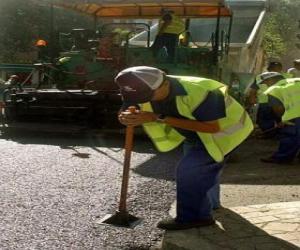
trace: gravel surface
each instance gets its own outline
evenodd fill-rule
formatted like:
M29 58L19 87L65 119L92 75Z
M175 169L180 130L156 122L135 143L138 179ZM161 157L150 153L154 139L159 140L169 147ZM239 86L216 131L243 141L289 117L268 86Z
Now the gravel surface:
M4 135L0 136L0 147L1 151L0 164L0 249L64 249L85 250L89 249L110 250L136 249L145 250L157 245L163 232L155 227L158 220L167 215L171 204L175 200L174 167L180 156L180 150L165 154L157 154L149 141L139 137L135 142L134 152L132 156L132 167L128 203L128 209L130 213L144 219L135 229L129 229L98 225L94 222L104 217L108 213L114 213L118 205L122 171L123 153L123 136L116 134L101 136L69 136L63 135L22 133L24 134ZM224 172L222 184L222 198L224 206L235 206L273 202L299 200L300 188L299 163L289 166L267 166L260 163L258 158L271 152L277 144L272 141L260 141L250 140L235 153Z
M108 137L99 137L86 136L78 138L52 135L43 135L26 134L28 135L8 137L0 140L1 155L0 162L0 249L116 249L148 249L156 244L163 232L155 228L157 221L167 214L169 207L174 198L174 185L173 181L174 166L177 157L172 157L168 154L157 155L148 140L138 139L132 157L132 168L128 204L128 209L130 213L143 219L142 223L133 230L108 226L98 226L94 223L108 213L114 213L118 205L123 159L123 136L117 135L112 135Z

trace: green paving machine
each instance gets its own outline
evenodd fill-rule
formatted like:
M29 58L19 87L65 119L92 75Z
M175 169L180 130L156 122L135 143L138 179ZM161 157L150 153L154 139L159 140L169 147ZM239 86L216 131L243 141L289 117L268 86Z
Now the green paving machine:
M126 67L144 65L157 67L170 74L206 77L223 81L229 81L230 73L224 71L229 49L232 20L232 13L223 0L206 0L196 1L192 0L152 1L99 1L58 1L52 0L50 8L63 8L67 10L89 15L96 21L91 30L81 29L74 29L68 34L60 34L59 39L61 50L59 57L48 61L42 61L31 66L32 70L21 84L7 88L1 106L1 114L6 123L25 121L76 123L84 126L102 128L111 128L118 125L116 115L122 103L114 78L118 72ZM172 11L184 20L186 29L180 36L181 40L176 48L175 58L172 63L168 62L164 48L154 58L151 45L155 38L158 26L157 21L161 16L161 8L166 8ZM204 42L197 39L197 32L201 34L201 29L197 29L197 23L204 19L211 19L211 31Z

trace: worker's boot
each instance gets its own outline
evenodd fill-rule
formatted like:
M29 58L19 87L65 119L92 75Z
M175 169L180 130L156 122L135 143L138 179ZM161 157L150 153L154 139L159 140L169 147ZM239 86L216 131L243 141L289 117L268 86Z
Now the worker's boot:
M211 218L212 219L199 220L199 221L184 223L177 222L176 219L171 218L169 219L165 219L159 222L157 225L158 228L168 230L181 230L193 228L202 227L213 225L215 224L215 220Z

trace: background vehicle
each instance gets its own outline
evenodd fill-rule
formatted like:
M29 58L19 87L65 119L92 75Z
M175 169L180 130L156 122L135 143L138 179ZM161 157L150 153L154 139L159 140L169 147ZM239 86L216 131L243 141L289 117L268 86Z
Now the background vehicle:
M116 122L116 114L120 106L121 102L117 87L113 81L115 75L122 69L130 66L145 65L154 66L165 70L168 74L191 75L213 78L238 87L237 94L239 98L242 90L244 72L239 72L240 67L235 62L236 58L230 52L230 41L234 19L231 9L222 0L186 1L166 1L162 3L145 1L129 1L125 3L117 1L99 1L95 0L88 3L84 1L54 1L52 6L72 10L91 15L95 21L94 30L75 29L69 34L60 34L60 43L62 51L58 59L48 62L42 62L35 65L27 80L31 84L24 87L11 94L11 98L5 101L4 115L8 122L26 120L75 122L84 125L98 127L112 127ZM154 58L150 46L156 34L157 20L160 16L161 7L173 10L175 14L183 18L186 22L185 41L176 47L176 56L174 63L168 63L163 49L158 57ZM253 69L246 73L248 82L253 76ZM238 52L238 56L242 56L242 52Z

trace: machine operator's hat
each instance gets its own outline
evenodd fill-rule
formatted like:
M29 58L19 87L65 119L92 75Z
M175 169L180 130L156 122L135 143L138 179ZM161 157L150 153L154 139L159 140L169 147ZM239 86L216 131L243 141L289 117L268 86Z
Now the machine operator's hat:
M8 78L13 79L19 79L19 76L17 75L12 75Z
M282 77L282 79L284 79L283 75L277 72L265 72L261 74L257 77L257 84L260 84L269 79L277 77Z
M121 94L125 102L129 102L135 104L149 102L154 94L154 91L160 87L164 80L165 73L162 71L156 68L144 66L138 66L136 67L131 67L126 69L122 71L116 76L115 81L118 85L120 89Z
M294 63L299 64L300 64L300 59L296 59L295 58Z

